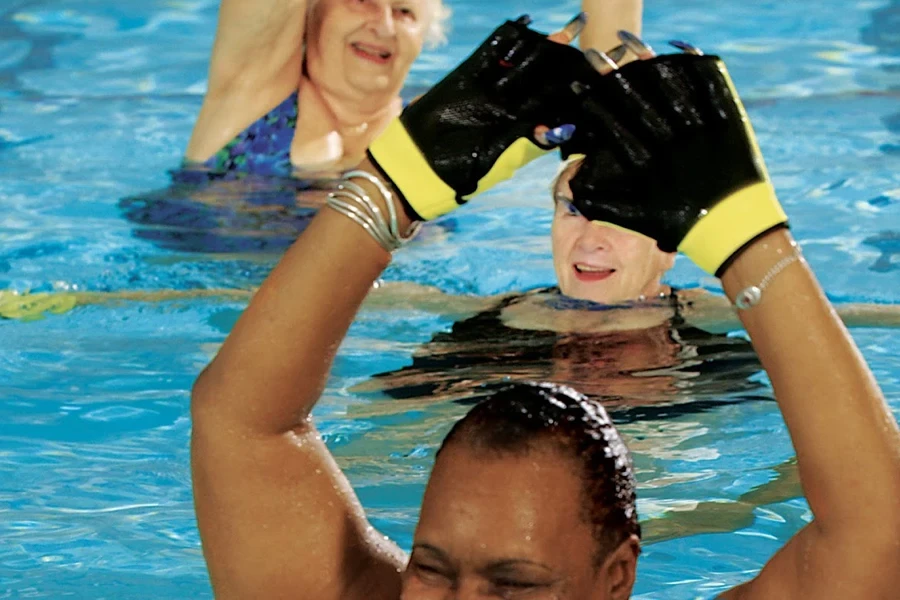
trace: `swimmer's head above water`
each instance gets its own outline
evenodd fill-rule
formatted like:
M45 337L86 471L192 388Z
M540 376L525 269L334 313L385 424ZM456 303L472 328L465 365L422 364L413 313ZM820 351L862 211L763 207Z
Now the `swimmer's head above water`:
M582 158L575 158L563 164L551 187L554 200L554 214L551 233L554 267L562 294L575 298L606 304L614 304L659 296L668 292L670 288L662 283L662 277L674 264L676 254L660 251L655 240L637 233L587 220L572 204L573 197L569 182L582 165Z
M306 48L306 67L310 80L327 93L340 97L361 94L398 93L414 60L418 57L425 44L436 44L444 41L444 28L449 12L440 0L315 0L310 3Z
M612 599L628 597L635 578L635 569L640 549L634 478L630 453L602 406L569 388L547 384L517 384L504 387L477 405L453 427L440 448L425 494L409 562L403 581L403 598L442 598L449 589L477 589L498 597L524 592L549 597Z

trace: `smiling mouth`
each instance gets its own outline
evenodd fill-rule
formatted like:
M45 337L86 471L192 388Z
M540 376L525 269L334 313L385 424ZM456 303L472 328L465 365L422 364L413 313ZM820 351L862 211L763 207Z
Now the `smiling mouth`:
M392 52L376 47L354 42L354 43L349 44L356 55L364 59L380 64L385 64L392 57Z
M581 264L576 264L572 266L577 279L581 281L590 282L602 281L613 275L617 269L590 266Z

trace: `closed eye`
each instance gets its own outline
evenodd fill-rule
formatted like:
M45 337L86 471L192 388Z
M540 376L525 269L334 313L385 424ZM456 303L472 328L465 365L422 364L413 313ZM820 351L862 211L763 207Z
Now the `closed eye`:
M548 584L525 580L503 578L492 580L491 585L495 594L501 598L512 600L516 598L530 596L531 593L548 587Z

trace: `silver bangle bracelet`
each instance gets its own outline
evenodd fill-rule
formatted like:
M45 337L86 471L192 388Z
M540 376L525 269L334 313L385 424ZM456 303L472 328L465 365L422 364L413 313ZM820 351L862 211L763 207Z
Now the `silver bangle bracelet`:
M795 262L803 262L804 259L798 247L795 246L792 254L783 258L774 264L765 274L757 285L752 285L745 288L738 293L735 298L734 305L741 310L746 310L758 305L762 298L762 293L775 277L791 264Z
M418 233L421 223L415 223L404 235L399 232L399 225L393 195L387 186L379 179L373 175L364 171L354 170L344 174L341 182L336 190L328 195L326 202L328 206L351 219L365 229L382 248L389 252L396 250L411 239ZM387 220L376 202L372 200L362 187L350 180L354 178L363 178L373 185L381 194L387 208L388 216Z

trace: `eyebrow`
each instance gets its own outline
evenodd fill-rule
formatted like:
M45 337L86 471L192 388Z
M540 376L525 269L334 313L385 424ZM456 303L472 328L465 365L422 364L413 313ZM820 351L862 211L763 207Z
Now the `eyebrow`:
M528 559L514 559L510 558L497 561L491 563L485 567L484 571L500 571L506 569L512 569L521 566L537 567L548 572L552 572L552 569L548 565Z
M420 543L422 542L413 544L412 549L413 553L417 549L419 549L430 552L434 554L438 555L438 557L445 561L449 560L448 555L444 551L437 547L427 543Z
M572 204L574 200L574 198L568 197L562 194L555 194L553 199L557 202L566 202L570 204Z
M529 559L519 558L505 558L488 563L484 568L480 569L483 572L501 571L505 569L512 569L516 567L525 566L536 567L551 573L554 571L547 565ZM417 543L412 546L412 551L419 549L434 553L439 558L448 562L450 561L449 557L444 551L437 547L427 543Z

